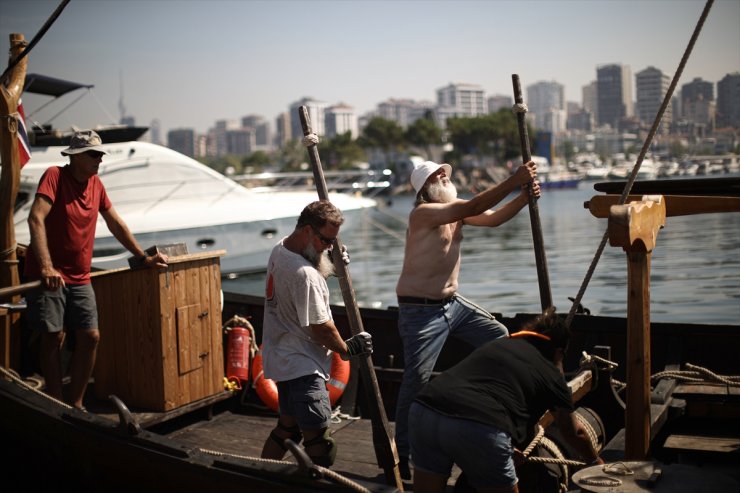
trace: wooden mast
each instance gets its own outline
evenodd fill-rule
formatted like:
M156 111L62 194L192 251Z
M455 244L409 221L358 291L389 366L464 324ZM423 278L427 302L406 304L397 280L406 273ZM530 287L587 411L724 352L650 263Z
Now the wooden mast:
M400 477L399 462L396 446L385 411L373 363L370 354L359 357L360 372L365 389L367 389L372 427L373 441L378 465L384 470L387 483L396 487L399 491L403 492L403 484ZM356 302L349 272L340 255L334 255L333 260L347 312L348 320L351 332L355 335L363 331L363 325L358 306ZM328 199L328 192L320 160L317 146L313 144L307 148L311 162L316 187L320 199ZM311 124L307 108L302 105L298 110L303 132L305 136L312 134ZM339 253L343 247L338 235L334 243L334 250Z
M0 176L0 218L2 222L0 238L0 287L16 286L19 282L13 214L20 181L20 160L18 146L18 105L23 90L28 60L26 56L13 66L6 82L0 83L0 157L2 165ZM20 314L0 312L0 364L7 367L17 367L20 345ZM22 34L12 33L10 37L10 54L9 67L20 56L27 44Z

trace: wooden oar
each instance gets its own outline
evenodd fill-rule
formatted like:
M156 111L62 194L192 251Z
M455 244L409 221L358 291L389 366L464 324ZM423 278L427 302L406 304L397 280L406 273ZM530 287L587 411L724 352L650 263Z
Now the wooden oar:
M382 398L370 354L359 358L361 376L363 380L363 384L368 393L368 400L372 425L374 447L378 464L384 471L387 483L393 485L403 492L403 487L398 466L398 455L384 408ZM351 333L355 335L363 331L363 325L358 306L354 294L348 269L340 255L334 255L333 260L346 308ZM319 198L328 200L329 196L321 164L317 146L313 144L307 148L311 162L315 182ZM312 134L311 126L308 112L304 105L298 109L304 136ZM342 244L338 235L334 243L334 252L341 252Z
M530 221L534 246L536 265L537 270L541 305L543 311L552 305L552 299L543 238L537 202L537 198L532 194L530 189L529 202ZM524 106L520 82L518 74L512 74L512 79L516 108L519 108L515 112L517 117L522 157L523 163L530 162L531 156L528 134L525 117L526 110Z
M8 287L0 288L0 299L5 299L5 298L14 296L39 287L41 284L40 280L30 282L26 283Z

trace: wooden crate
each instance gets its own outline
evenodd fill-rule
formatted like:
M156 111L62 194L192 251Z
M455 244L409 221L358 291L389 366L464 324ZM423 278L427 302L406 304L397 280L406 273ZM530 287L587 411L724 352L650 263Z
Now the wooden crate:
M212 252L171 257L167 270L146 268L133 270L127 268L95 273L92 282L97 298L101 338L94 373L96 397L106 399L111 394L118 396L130 407L137 407L160 411L167 411L222 392L224 372L221 324L220 291L221 287L220 258L225 251Z

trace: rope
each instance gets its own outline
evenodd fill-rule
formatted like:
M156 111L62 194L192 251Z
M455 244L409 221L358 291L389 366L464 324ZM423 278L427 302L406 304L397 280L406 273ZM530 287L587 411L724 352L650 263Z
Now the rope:
M717 374L705 368L688 363L685 363L686 370L668 370L659 372L651 376L651 382L665 378L672 378L686 382L698 383L711 382L720 383L729 386L736 387L740 386L740 376L725 376Z
M0 251L0 258L3 258L9 255L17 249L17 244L13 244L13 245L6 249L7 250Z
M320 142L319 138L315 133L311 133L309 134L304 136L302 140L302 143L306 148L316 145Z
M239 459L263 463L280 465L297 466L295 462L263 458L223 452L209 449L196 448L201 452L209 455L223 457ZM314 465L314 467L320 472L323 477L327 477L338 483L348 487L360 493L372 493L368 489L349 479L336 472L322 466Z
M528 108L526 104L522 103L517 103L512 106L512 110L515 114L522 113L526 113L528 112Z
M29 378L30 382L34 384L34 386L32 386L27 382L20 378L17 372L11 369L8 369L0 365L0 372L8 379L37 394L42 396L51 401L68 409L72 409L72 406L49 395L41 391L42 382L36 378Z
M540 442L544 436L545 430L541 425L537 424L536 426L537 432L534 438L522 453L522 454L527 459L529 455Z
M332 412L330 422L336 424L341 423L342 419L349 420L357 420L361 419L360 416L352 416L345 413L341 413L341 406L337 406Z
M368 216L367 220L370 224L381 231L401 242L405 242L405 237L402 235L369 217Z
M684 69L686 63L710 10L714 0L707 0L706 4L685 51L678 68L668 89L648 135L644 143L636 162L618 202L618 205L623 205L626 201L643 160L650 146L667 107L671 100L674 91ZM577 308L581 302L584 293L608 240L608 228L604 234L591 264L565 321L565 325L569 328Z
M256 342L256 333L254 328L247 318L242 317L238 315L235 315L230 319L222 326L222 330L227 331L231 328L237 326L242 327L246 329L250 332L250 360L254 357L258 350L259 349Z

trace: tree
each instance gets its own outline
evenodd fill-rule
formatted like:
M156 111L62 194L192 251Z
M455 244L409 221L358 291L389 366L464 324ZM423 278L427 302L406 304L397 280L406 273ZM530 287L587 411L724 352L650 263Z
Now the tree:
M323 140L319 146L319 154L322 164L328 169L347 169L352 168L355 164L366 160L365 153L358 143L352 139L351 132L348 131L343 134Z
M358 144L364 148L372 148L379 149L384 153L386 164L388 163L390 151L400 150L405 145L403 130L396 122L379 117L374 117L367 124L358 140Z
M273 159L270 155L263 151L256 151L248 156L242 159L241 163L244 170L247 171L247 168L252 168L249 172L257 171L261 171L264 167L269 166Z
M426 154L427 159L432 160L431 146L437 146L442 144L442 133L440 129L431 118L419 118L408 127L404 135L406 141L410 144L424 149Z
M520 151L518 128L516 117L508 109L502 109L495 113L478 117L465 117L451 118L447 120L447 128L449 135L449 141L454 145L454 150L449 156L453 159L460 159L465 155L473 155L479 158L490 155L500 162L520 156ZM533 135L530 130L529 135Z

